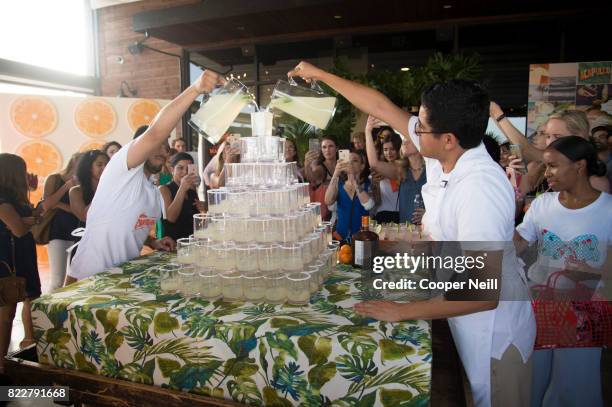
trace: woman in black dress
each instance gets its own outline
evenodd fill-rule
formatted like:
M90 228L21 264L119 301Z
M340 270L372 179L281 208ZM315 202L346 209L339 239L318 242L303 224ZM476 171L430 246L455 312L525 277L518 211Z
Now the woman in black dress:
M160 191L163 197L166 215L164 222L164 234L176 240L180 238L184 238L193 234L193 215L199 213L204 210L202 202L199 199L195 189L201 180L196 173L189 173L189 165L194 163L193 159L188 153L177 153L170 159L170 163L172 170L172 181L169 183L160 187Z
M70 189L76 185L75 172L77 162L81 153L75 153L70 159L67 165L61 172L49 175L45 181L42 205L45 211L55 210L55 214L51 222L50 228L48 248L51 277L48 290L52 291L62 286L65 278L68 258L66 250L75 243L76 238L71 235L72 231L77 228L79 221L72 211L70 206L69 193Z
M30 301L40 296L41 292L40 281L38 273L35 242L30 231L31 226L36 223L43 208L33 210L29 202L27 193L28 189L25 160L15 154L1 153L0 158L0 278L11 276L13 270L17 276L26 278L26 292L27 298L24 302L22 315L26 340L31 339L33 331L32 322L30 316ZM13 321L16 310L16 304L0 306L0 374L4 373L4 356L7 352L10 342Z

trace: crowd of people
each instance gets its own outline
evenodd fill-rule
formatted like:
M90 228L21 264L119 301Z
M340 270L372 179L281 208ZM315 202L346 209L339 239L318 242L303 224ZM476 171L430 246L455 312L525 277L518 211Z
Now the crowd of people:
M411 115L374 89L343 79L302 61L290 74L324 82L369 116L364 130L352 135L350 146L340 146L332 135L320 136L318 148L307 151L302 166L295 140L285 142L285 160L298 162L297 180L309 182L311 201L320 202L322 219L333 223L336 240L347 241L361 228L361 217L368 214L380 223L419 223L431 240L490 243L474 250L487 252L486 268L497 272L507 286L528 296L529 285L545 283L547 277L537 265L553 258L562 268L571 265L571 281L599 281L612 260L612 197L608 194L612 177L612 119L604 112L589 113L569 109L554 114L529 138L516 129L479 83L457 80L434 84L424 91L418 115ZM47 178L41 205L32 206L28 200L27 164L15 154L0 154L0 258L27 279L27 300L24 304L25 343L33 340L28 301L41 295L32 227L42 215L53 211L49 245L52 289L92 275L139 255L144 244L156 250L172 250L177 239L193 234L193 214L207 210L195 191L201 179L210 189L224 186L224 164L240 161L240 151L230 133L224 137L201 176L191 170L194 161L180 137L168 145L168 135L198 95L209 91L224 80L209 70L190 87L164 108L150 126L142 126L125 147L111 141L101 149L73 155L64 170ZM530 301L452 301L443 297L418 302L366 301L355 306L355 313L383 321L447 318L470 383L475 405L576 405L602 406L599 366L601 348L539 350L534 353L536 326ZM0 307L0 355L7 352L15 306ZM525 271L517 255L535 242L540 247L535 265ZM509 141L501 144L484 133L491 117ZM549 245L577 241L574 250L560 253ZM85 227L77 247L73 230ZM343 147L350 151L346 160L339 158ZM17 256L12 256L3 247L12 247ZM511 249L497 243L515 242ZM156 224L157 235L149 233Z

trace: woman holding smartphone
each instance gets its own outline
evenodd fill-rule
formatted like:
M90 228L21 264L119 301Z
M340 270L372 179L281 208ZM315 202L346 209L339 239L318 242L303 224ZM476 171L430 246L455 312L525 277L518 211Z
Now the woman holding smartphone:
M313 160L317 160L324 166L326 173L326 182L330 181L334 173L338 159L338 150L336 141L330 136L323 136L320 141L320 150L311 150L306 153L304 166L305 176L308 181L312 183L312 175L310 172L310 164Z
M328 207L337 203L337 216L336 233L339 239L344 241L348 239L361 228L361 217L369 215L369 210L375 206L375 201L370 195L369 169L366 156L364 150L358 150L350 153L350 160L340 160L336 166L325 196L325 202Z
M195 170L193 158L187 153L181 152L176 154L171 158L170 163L172 171L172 181L165 185L160 187L160 191L164 202L166 217L163 221L165 234L175 240L187 237L193 234L193 215L202 212L204 208L195 190L200 180Z

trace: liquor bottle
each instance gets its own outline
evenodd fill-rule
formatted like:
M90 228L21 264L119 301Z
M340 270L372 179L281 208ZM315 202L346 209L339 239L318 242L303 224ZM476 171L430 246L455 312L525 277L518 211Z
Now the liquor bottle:
M421 193L417 193L415 196L413 203L413 210L420 209L424 209L424 203L420 194ZM415 224L419 225L421 223L419 222Z
M369 216L362 216L362 226L359 232L358 232L352 236L352 250L354 255L353 260L353 266L359 268L366 270L372 270L373 260L376 253L379 237L375 232L369 230Z

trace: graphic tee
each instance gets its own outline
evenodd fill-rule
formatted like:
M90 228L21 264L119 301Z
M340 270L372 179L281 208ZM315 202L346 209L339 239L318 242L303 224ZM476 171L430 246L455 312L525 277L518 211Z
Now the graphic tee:
M566 269L565 263L568 258L573 257L597 268L605 263L608 249L612 243L612 195L602 192L594 202L584 208L576 209L568 209L559 202L559 192L550 192L539 195L532 203L522 223L517 227L517 231L523 239L531 243L538 242L538 256L536 262L529 267L528 276L533 283L540 284L545 283L550 273Z
M138 256L151 229L162 213L162 198L160 192L147 178L144 172L144 163L132 169L127 168L127 153L135 141L131 141L116 153L105 168L88 212L86 229L71 265L69 275L74 278L81 279L94 275Z

